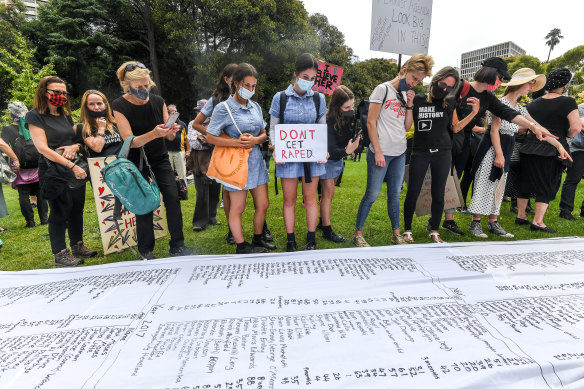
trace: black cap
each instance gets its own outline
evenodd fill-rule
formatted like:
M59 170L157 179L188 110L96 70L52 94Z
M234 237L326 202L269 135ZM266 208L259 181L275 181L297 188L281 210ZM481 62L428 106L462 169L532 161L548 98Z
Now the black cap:
M492 57L483 61L481 65L486 67L490 67L495 68L499 71L505 80L509 80L512 78L508 71L507 61L506 63L502 58L498 57Z

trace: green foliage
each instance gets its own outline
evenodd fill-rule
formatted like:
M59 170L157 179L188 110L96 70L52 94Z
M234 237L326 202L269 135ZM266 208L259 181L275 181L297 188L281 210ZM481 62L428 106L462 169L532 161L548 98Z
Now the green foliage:
M356 104L363 100L367 100L375 87L381 83L392 79L398 74L397 64L390 63L387 59L378 58L375 58L355 63L345 69L343 76L343 83L351 89L355 96L355 100Z
M532 56L526 55L520 56L514 56L505 58L508 64L508 70L511 75L516 71L522 68L530 68L534 70L538 74L544 73L544 66L538 58Z
M322 14L317 13L310 16L308 22L318 37L319 43L319 53L322 60L344 68L350 65L351 61L353 58L353 50L345 44L344 34L335 26L329 24L327 17Z
M578 77L582 78L582 73L584 65L584 45L581 45L569 50L562 55L548 62L546 67L546 71L548 72L554 69L564 67L568 68L570 71L580 73Z

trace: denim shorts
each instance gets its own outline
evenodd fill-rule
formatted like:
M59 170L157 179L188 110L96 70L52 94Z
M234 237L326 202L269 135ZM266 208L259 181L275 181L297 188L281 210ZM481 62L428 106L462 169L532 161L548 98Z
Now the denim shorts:
M282 178L293 178L304 177L304 167L302 162L289 162L282 164L276 164L276 176ZM318 177L324 174L326 170L325 168L325 164L319 164L315 162L310 162L311 177Z
M337 178L341 173L343 169L343 163L344 163L343 159L336 161L328 160L326 164L324 165L325 167L326 172L322 175L321 174L320 179L330 179Z

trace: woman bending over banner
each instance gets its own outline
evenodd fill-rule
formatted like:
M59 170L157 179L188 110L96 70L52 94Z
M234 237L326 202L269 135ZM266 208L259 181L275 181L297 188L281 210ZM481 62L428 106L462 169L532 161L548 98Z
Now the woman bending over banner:
M237 245L236 254L261 253L266 252L266 248L275 249L276 246L265 241L262 234L266 214L269 204L267 184L268 180L268 173L261 154L260 145L266 141L267 137L265 130L266 123L263 119L261 107L251 99L255 92L257 85L258 73L252 65L245 63L237 65L232 78L235 93L224 102L217 105L207 129L207 142L219 146L252 149L248 156L248 163L247 180L244 188L240 190L223 185L229 193L230 204L229 219L229 226ZM254 236L251 244L245 241L242 229L242 214L245 209L248 189L252 194L255 210L253 221L254 227ZM222 132L230 138L220 137Z
M312 54L304 53L298 57L295 64L294 81L286 90L276 93L273 98L269 113L271 117L270 122L271 140L275 139L275 125L280 124L308 124L312 123L325 124L327 109L323 94L317 94L319 109L318 109L312 88L316 78L318 67L318 62ZM315 232L318 220L317 189L319 178L326 170L324 164L312 162L308 163L294 162L281 163L276 160L276 176L281 178L283 194L283 214L287 237L287 252L298 251L294 230L295 226L295 212L298 183L298 178L302 176L302 191L306 210L307 232L305 250L316 250L316 243ZM285 106L281 106L281 102L285 102Z
M359 147L360 135L354 138L355 132L354 94L348 87L340 85L333 92L327 115L327 138L329 159L325 165L326 173L320 176L320 182L322 190L322 197L320 205L321 225L324 239L337 243L342 243L347 240L334 232L331 226L331 206L335 191L335 184L343 169L344 158L352 154Z
M400 209L399 199L405 166L406 134L412 123L413 99L416 93L411 89L421 82L426 76L430 76L434 62L431 56L416 54L407 61L394 79L379 85L375 88L369 99L370 103L368 116L367 127L371 143L367 153L367 187L358 209L353 243L361 248L369 246L362 234L363 227L372 206L379 194L383 181L387 181L387 210L392 226L393 233L392 240L396 245L406 243L400 233L399 218Z
M445 185L451 171L452 157L452 133L457 133L469 123L479 110L479 101L475 98L471 98L466 101L472 108L472 113L459 122L455 109L456 101L454 95L460 81L458 72L453 67L444 67L432 79L429 95L416 95L413 100L413 117L415 129L413 141L413 149L409 166L409 175L407 193L404 203L404 225L405 231L402 238L408 243L413 243L412 222L417 200L429 165L431 173L431 217L428 222L430 231L429 238L435 243L444 243L438 232L444 206Z

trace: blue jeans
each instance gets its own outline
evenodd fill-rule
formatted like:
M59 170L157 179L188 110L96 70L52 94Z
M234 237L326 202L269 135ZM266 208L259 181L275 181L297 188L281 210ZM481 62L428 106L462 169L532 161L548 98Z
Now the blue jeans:
M361 201L358 210L355 230L362 231L366 219L374 202L377 198L382 187L383 181L387 181L387 210L393 230L400 229L399 219L400 207L399 201L400 199L401 186L404 174L405 164L405 153L398 156L385 156L385 167L380 167L375 164L375 158L374 153L367 149L367 184L366 191Z

